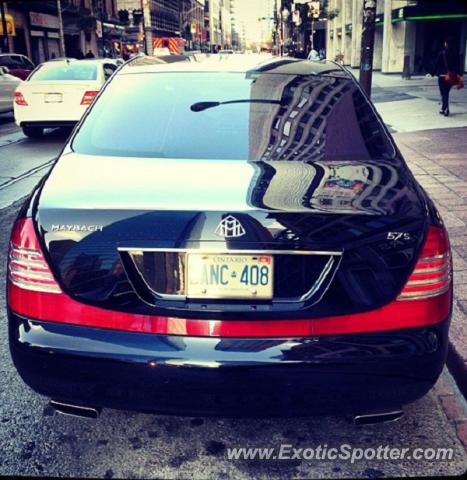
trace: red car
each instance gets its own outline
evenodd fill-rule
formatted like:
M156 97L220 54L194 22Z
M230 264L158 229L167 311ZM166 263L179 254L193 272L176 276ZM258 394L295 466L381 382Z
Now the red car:
M27 57L23 55L17 54L0 54L0 65L8 68L10 74L19 78L22 80L26 79L35 67L32 61Z

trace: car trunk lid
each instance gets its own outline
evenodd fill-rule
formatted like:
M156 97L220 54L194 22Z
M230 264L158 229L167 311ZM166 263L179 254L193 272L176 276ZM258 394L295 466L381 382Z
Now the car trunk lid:
M82 301L95 303L113 309L137 309L150 304L154 312L182 311L203 316L215 312L237 312L247 310L259 315L302 315L305 309L309 315L332 315L363 311L383 305L396 297L413 269L427 226L425 211L415 181L405 168L389 162L261 162L103 157L66 153L55 166L40 195L37 218L39 229L53 270L65 292ZM219 299L195 300L186 297L186 254L192 252L231 252L258 255L264 252L274 258L274 295L272 300L261 302ZM230 237L219 234L219 225L230 217L237 219L244 231L243 235Z
M61 80L59 81L30 81L24 82L21 86L21 92L30 107L45 108L49 110L59 109L62 110L68 108L75 108L80 105L83 97L86 91L99 91L99 83L95 81L85 81Z

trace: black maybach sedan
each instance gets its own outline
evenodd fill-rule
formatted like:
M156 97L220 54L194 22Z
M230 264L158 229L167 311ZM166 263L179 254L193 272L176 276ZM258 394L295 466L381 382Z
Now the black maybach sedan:
M445 361L452 304L452 270L448 235L432 202L414 178L375 109L350 73L333 63L238 55L168 63L161 59L141 56L119 68L74 132L48 176L38 186L22 209L12 231L9 256L8 293L10 347L14 363L25 383L48 398L58 411L94 417L102 407L185 415L303 415L347 413L366 421L396 419L404 406L427 393L439 377Z

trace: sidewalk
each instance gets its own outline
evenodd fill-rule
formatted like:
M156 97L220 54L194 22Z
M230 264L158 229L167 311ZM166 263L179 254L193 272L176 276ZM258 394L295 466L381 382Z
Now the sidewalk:
M453 314L450 335L450 346L448 358L448 365L460 389L467 399L467 127L462 128L442 129L395 134L394 137L409 166L419 182L426 190L436 204L449 232L453 256L454 274L454 301Z
M421 75L413 76L409 79L404 79L400 73L394 74L384 74L379 71L373 71L372 78L372 86L375 87L387 88L400 87L406 87L407 85L416 86L430 86L437 87L437 78L430 75ZM359 68L348 68L357 79L359 78Z
M374 71L372 81L372 99L378 111L393 132L408 132L444 128L455 128L467 126L467 88L459 90L453 88L450 93L450 117L439 115L439 104L440 98L437 78L429 76L415 76L410 79L403 79L400 74L384 74ZM358 69L351 69L354 76L358 79L359 73Z

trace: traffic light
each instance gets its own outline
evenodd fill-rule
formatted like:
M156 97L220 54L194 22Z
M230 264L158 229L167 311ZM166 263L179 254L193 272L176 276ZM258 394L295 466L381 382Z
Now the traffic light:
M132 13L133 13L133 21L135 25L139 25L141 23L143 16L143 10L141 9L134 9Z
M129 14L128 10L124 9L125 10L119 10L118 13L119 18L120 22L124 24L128 24L129 22Z

